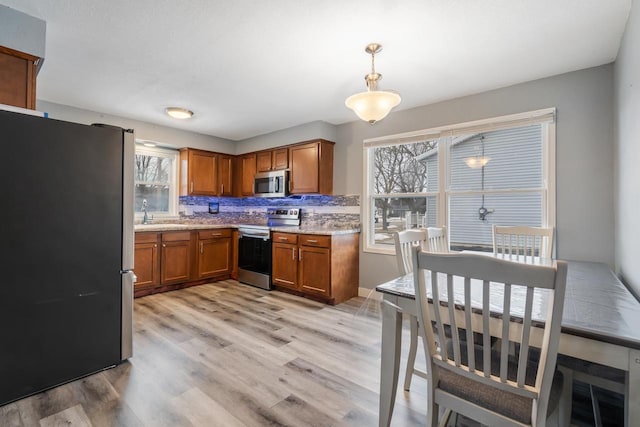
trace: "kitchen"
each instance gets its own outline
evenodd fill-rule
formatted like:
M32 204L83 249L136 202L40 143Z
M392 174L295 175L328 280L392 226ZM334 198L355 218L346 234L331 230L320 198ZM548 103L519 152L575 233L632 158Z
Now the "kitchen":
M184 213L180 222L217 221L225 216L237 215L241 222L266 222L267 208L301 209L303 225L313 219L322 222L345 216L348 224L359 224L363 199L363 140L388 135L551 107L558 109L556 199L557 255L564 258L603 262L611 266L637 294L639 277L635 261L636 255L635 183L637 148L633 142L637 134L633 112L638 98L631 87L638 68L632 53L637 47L636 8L630 8L630 21L617 33L621 40L612 53L569 69L554 69L543 74L514 80L508 85L495 85L393 111L388 117L373 126L356 120L354 115L337 125L319 119L282 125L267 133L250 135L254 120L244 120L248 135L226 139L188 130L198 122L171 122L163 118L162 123L132 118L116 111L106 112L95 106L52 101L60 98L52 83L41 82L56 57L69 55L50 45L38 82L37 110L47 112L52 118L88 124L107 123L135 129L137 139L236 156L289 146L302 142L322 140L334 142L332 195L325 199L318 195L274 201L228 196L178 196L176 211ZM317 305L314 299L297 300L304 308L293 307L291 294L272 293L266 299L274 300L293 313L292 322L299 321L310 313L328 309L336 318L317 313L316 323L331 322L335 334L341 336L333 322L357 322L361 330L368 330L372 340L379 339L379 334L365 317L345 317L341 309ZM358 256L358 293L366 297L375 286L395 277L395 260L393 256L365 251L361 240ZM378 390L371 383L377 376L374 356L348 352L346 357L359 361L363 372L345 369L333 360L324 362L343 378L358 378L365 407L364 415L375 421L376 408L366 390ZM158 320L171 315L178 301L169 300L171 292L136 298L141 311ZM163 383L172 393L159 392L159 401L171 400L192 405L211 400L185 386L180 390ZM361 49L369 40L363 40L353 50L354 86L344 90L343 98L362 89L361 75L366 69L366 57ZM385 73L385 87L396 88L404 95L390 67L397 59L385 63L396 48L382 40L386 47L378 58L380 70ZM422 408L411 402L396 408L416 425L423 422ZM226 280L221 285L232 296L228 306L239 309L238 304L244 297L235 293ZM191 292L186 298L194 303L200 300L201 285L184 289ZM350 410L334 399L328 405L344 418ZM310 358L311 348L320 351L312 342L310 331L306 331L305 340L310 347L298 350ZM185 325L189 313L174 336L181 340L189 330ZM92 89L83 85L76 93L91 99ZM54 15L48 21L48 32L56 34L55 20L60 16ZM168 360L147 356L148 365L161 365ZM244 287L246 295L257 296L260 288ZM178 221L154 215L154 224ZM46 18L36 8L23 10L31 15ZM160 301L157 308L144 301L152 296ZM137 417L145 405L132 401ZM218 213L209 213L209 203L218 203ZM2 1L11 7L22 10L18 2ZM108 388L109 401L115 401L115 389ZM252 110L247 116L258 119L262 112ZM160 344L147 340L148 348L158 349ZM322 67L330 68L332 61L324 57ZM259 312L261 303L253 302L250 308ZM290 399L288 413L299 401ZM161 108L178 103L179 99L172 99ZM69 409L61 403L56 407L60 412ZM284 356L268 353L282 363ZM104 373L113 380L117 382L116 373ZM137 208L137 220L142 223L142 212ZM193 341L191 350L195 351L201 343ZM144 368L136 363L134 346L134 370ZM201 110L193 106L196 121ZM152 381L153 390L159 390L158 381ZM228 99L230 109L236 108L233 99ZM274 339L263 327L260 333ZM181 354L171 354L177 360L182 360ZM370 381L362 373L369 369ZM304 84L313 87L320 80ZM40 95L41 90L47 90L47 96ZM247 371L256 371L249 363ZM42 418L55 415L49 411ZM201 321L220 323L195 317ZM243 320L234 317L240 326ZM276 404L271 399L265 405Z

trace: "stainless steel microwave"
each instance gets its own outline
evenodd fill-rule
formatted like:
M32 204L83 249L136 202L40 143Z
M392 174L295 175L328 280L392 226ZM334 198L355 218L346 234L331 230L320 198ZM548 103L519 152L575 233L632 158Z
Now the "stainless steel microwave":
M281 170L277 171L263 172L255 174L254 183L254 197L286 197L288 194L288 186L289 170Z

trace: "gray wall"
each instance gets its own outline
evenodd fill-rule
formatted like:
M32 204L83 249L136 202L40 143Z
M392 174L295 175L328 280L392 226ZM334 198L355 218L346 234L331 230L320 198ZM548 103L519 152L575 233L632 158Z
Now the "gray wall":
M182 130L167 127L106 114L85 110L41 100L37 100L37 110L49 113L50 118L86 124L102 123L134 129L136 138L154 141L164 146L175 148L188 147L220 152L230 154L235 154L237 143L224 139Z
M46 22L42 20L15 10L0 4L0 45L41 58L45 58ZM43 63L41 60L39 66Z
M362 192L363 139L522 112L551 107L557 107L557 176L556 180L557 196L557 256L563 259L601 261L613 266L614 260L613 163L613 65L609 64L456 99L403 111L393 112L381 122L372 126L362 121L352 122L338 126L334 175L334 194L358 194ZM360 286L368 288L394 277L396 270L393 256L361 253L360 264Z
M637 52L640 48L640 7L636 1L633 5L621 46L615 65L615 107L616 111L615 132L615 191L616 199L615 203L616 221L615 237L616 245L616 269L623 280L635 292L636 296L640 296L640 223L640 188L640 82L637 78L640 74L640 56Z
M336 127L328 123L320 121L315 121L309 123L250 138L241 141L237 146L236 154L241 154L275 147L320 138L335 142L336 138ZM333 194L345 194L335 192Z

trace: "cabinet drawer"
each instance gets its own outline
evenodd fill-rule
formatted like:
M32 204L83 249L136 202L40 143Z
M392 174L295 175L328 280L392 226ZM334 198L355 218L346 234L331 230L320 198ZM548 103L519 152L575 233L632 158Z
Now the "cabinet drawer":
M189 231L186 231L182 232L166 232L162 233L162 241L164 242L177 241L189 241L190 239L190 233Z
M156 233L146 233L139 232L135 233L135 243L155 243L157 242L158 234Z
M231 229L212 229L210 230L203 230L198 232L198 236L199 240L208 239L228 237L231 237Z
M299 235L299 244L305 246L322 247L329 248L331 243L331 237L323 235Z
M298 240L298 235L294 234L284 233L274 232L272 238L273 242L276 243L284 243L297 244Z

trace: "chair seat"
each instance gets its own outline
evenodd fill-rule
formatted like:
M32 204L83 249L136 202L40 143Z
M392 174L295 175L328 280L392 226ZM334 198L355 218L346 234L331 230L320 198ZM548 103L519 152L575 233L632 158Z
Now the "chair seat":
M515 395L463 376L445 369L441 369L438 387L444 391L463 399L481 406L525 424L531 424L533 400L525 397ZM547 416L554 412L558 405L562 391L563 381L562 373L556 369L551 390ZM525 384L530 385L534 384L537 367L537 360L529 360L526 372ZM492 351L492 361L491 365L492 375L499 376L499 353ZM516 363L510 363L507 375L509 380L515 381L517 376ZM476 367L483 367L483 352L476 348L475 353ZM466 343L461 343L461 357L463 365L467 363L467 352ZM449 357L452 358L453 350L452 342L450 340L447 344Z

